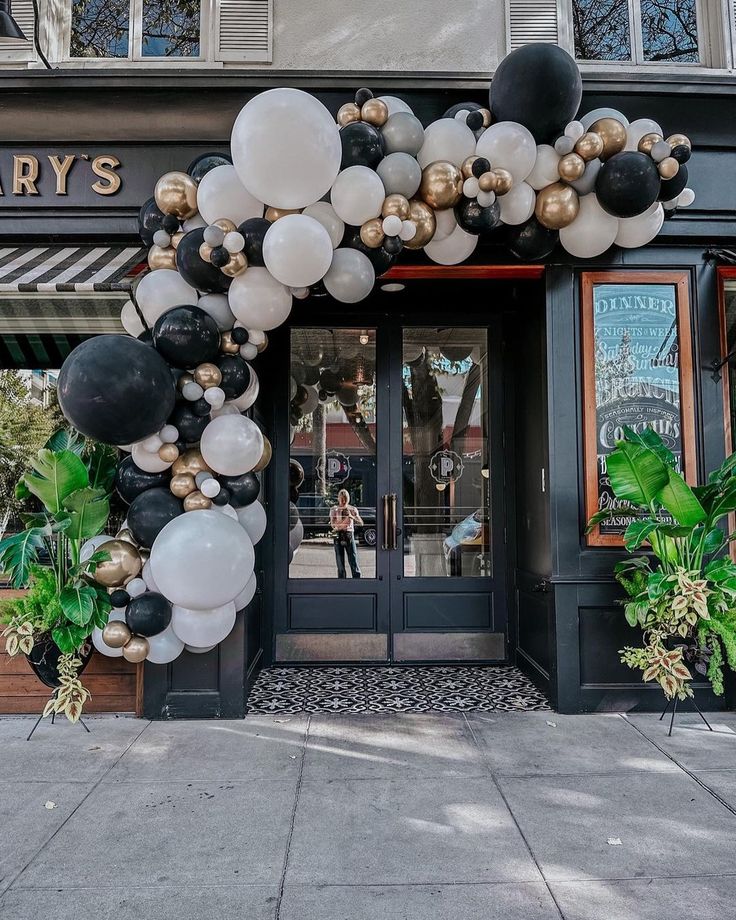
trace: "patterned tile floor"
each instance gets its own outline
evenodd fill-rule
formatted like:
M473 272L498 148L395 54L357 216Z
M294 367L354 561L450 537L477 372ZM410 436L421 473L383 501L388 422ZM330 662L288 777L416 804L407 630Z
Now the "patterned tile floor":
M521 671L511 666L468 667L458 666L393 667L274 667L261 672L248 699L249 711L254 713L341 712L365 713L402 712L533 711L550 709L546 698Z

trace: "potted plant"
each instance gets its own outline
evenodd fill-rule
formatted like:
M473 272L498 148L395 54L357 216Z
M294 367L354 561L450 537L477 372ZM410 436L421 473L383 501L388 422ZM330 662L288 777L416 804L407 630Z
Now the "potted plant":
M669 701L692 697L692 670L708 677L716 694L724 694L724 663L736 671L736 567L727 552L736 534L727 535L719 526L736 507L736 454L732 454L709 476L707 484L691 488L677 469L676 458L651 428L636 432L625 426L624 437L607 458L607 470L612 490L621 504L615 509L604 509L593 516L588 524L588 531L610 516L626 513L634 516L624 535L624 546L632 553L648 544L652 553L627 559L615 565L615 575L628 597L624 607L627 623L642 630L642 644L621 649L621 660L631 668L641 670L644 682L657 681Z
M37 498L41 509L20 515L26 528L0 541L0 568L14 588L29 588L23 596L4 602L0 611L8 655L24 654L38 677L54 691L43 713L63 713L72 723L78 720L89 693L78 678L92 654L91 632L105 626L111 606L107 591L88 577L108 555L99 551L81 559L83 543L104 531L110 511L110 497L115 471L116 451L104 445L90 445L67 431L58 431L31 461L30 468L17 484L16 495L21 499Z

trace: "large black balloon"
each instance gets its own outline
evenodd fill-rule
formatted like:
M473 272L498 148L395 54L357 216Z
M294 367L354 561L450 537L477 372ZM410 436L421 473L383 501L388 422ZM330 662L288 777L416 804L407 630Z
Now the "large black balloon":
M658 197L659 201L669 201L677 197L685 188L688 182L688 168L685 164L681 165L677 173L673 178L666 180L661 180L660 189Z
M172 611L170 602L161 594L157 592L147 592L133 598L126 609L126 622L132 633L146 637L151 637L159 634L167 628L171 621Z
M192 368L202 363L214 361L219 353L220 334L216 321L207 313L198 307L189 305L181 305L168 310L157 319L153 331L153 342L155 347L168 362L178 368Z
M230 497L230 504L235 508L247 506L251 504L258 498L260 490L260 484L256 474L252 472L248 472L239 476L219 476L218 479L222 487L228 490Z
M656 201L660 191L660 178L657 167L651 157L643 153L632 151L625 151L615 155L602 164L597 176L595 189L600 204L608 213L621 218L633 217L642 213Z
M369 259L375 270L376 277L379 277L389 270L396 262L397 256L389 253L382 247L374 248L366 246L360 238L360 228L347 225L345 231L341 245L357 249L365 254Z
M176 263L178 271L187 283L202 293L224 293L229 289L232 279L215 266L201 258L199 250L204 240L204 228L199 228L190 231L183 236L176 250Z
M232 160L229 155L217 152L210 152L198 156L188 165L186 172L198 183L208 172L217 167L224 165L232 165Z
M162 229L162 225L165 215L157 206L154 198L150 198L141 207L138 217L138 227L140 236L143 243L149 248L153 243L153 236L158 230Z
M550 255L559 241L559 232L545 227L533 216L520 225L509 226L507 233L507 244L509 249L517 258L528 261L540 260Z
M577 65L569 54L556 45L548 43L529 43L513 51L501 61L492 79L490 90L490 107L494 122L511 121L520 123L533 134L538 144L553 141L576 114L582 98L582 79Z
M340 128L340 137L342 145L342 153L341 170L352 166L359 165L375 169L384 156L384 142L381 134L374 126L366 122L356 121L348 124Z
M250 383L250 369L244 359L236 355L225 355L216 362L222 374L222 379L219 385L228 399L235 399L244 393Z
M249 265L264 266L263 256L262 252L265 235L272 223L264 218L251 218L241 223L238 229L245 239L245 245L243 252L247 260Z
M131 444L159 431L172 411L175 400L175 388L169 367L159 353L149 346L129 336L108 334L88 339L77 346L65 360L58 377L58 398L63 413L72 426L86 436L108 444Z
M137 496L150 489L167 485L171 475L166 471L159 473L150 473L140 469L134 462L130 455L126 455L120 463L117 469L115 479L115 488L122 499L128 504L132 503Z
M474 235L490 232L500 224L500 204L497 199L489 206L483 207L474 199L463 198L454 210L455 215L458 225L467 232Z
M168 487L159 487L147 490L136 497L131 504L126 517L127 525L137 542L145 548L151 548L156 537L166 524L184 512L183 505L180 499L173 495Z
M193 412L188 402L182 401L176 405L168 420L170 424L174 425L177 429L180 435L180 439L187 443L192 443L200 440L203 432L210 420L210 416L199 416Z

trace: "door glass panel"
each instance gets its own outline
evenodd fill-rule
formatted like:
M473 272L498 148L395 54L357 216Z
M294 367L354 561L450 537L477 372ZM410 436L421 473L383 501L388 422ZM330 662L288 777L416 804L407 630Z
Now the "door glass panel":
M376 341L375 329L338 329L296 328L291 331L290 473L289 534L289 578L375 578L376 572Z
M404 572L405 576L430 577L491 576L489 494L489 460L487 331L483 329L411 329L403 331L403 457L403 534Z

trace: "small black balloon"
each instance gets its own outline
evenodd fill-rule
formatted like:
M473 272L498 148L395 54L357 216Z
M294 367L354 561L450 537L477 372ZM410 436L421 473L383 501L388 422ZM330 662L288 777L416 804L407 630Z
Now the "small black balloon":
M144 244L149 248L153 243L153 236L159 230L163 229L163 222L165 215L157 206L154 198L149 198L142 206L139 212L138 219L138 228L141 239Z
M500 205L497 199L489 207L483 207L474 199L464 199L454 209L455 216L458 224L462 229L471 234L476 235L489 232L497 227L500 222Z
M289 478L290 485L298 488L303 484L305 477L305 472L303 466L295 459L290 459Z
M298 488L291 486L289 489L289 501L293 503L297 503L299 496L299 492Z
M342 380L333 370L325 369L320 373L320 381L321 387L327 394L334 395L340 387Z
M249 472L238 476L219 476L218 478L222 487L228 491L230 498L230 503L236 508L247 506L251 504L258 498L260 491L260 484L258 478L255 473Z
M172 611L170 602L161 594L157 592L146 592L132 599L126 611L126 622L132 633L139 636L150 637L160 634L168 627L171 621Z
M179 231L180 227L179 219L173 215L168 214L164 216L162 223L162 229L166 231L168 234L172 235Z
M130 603L131 599L130 595L125 589L117 589L108 596L113 607L118 608L124 608Z
M682 165L688 162L691 156L691 148L683 143L672 148L671 156L679 163Z
M212 498L211 500L215 505L219 506L223 506L229 503L230 499L230 495L227 489L221 488L217 495Z
M483 127L483 115L480 111L476 110L468 113L466 120L466 124L471 130L476 131Z
M199 155L188 165L186 172L198 183L209 172L213 169L223 165L232 165L232 160L229 155L217 152L212 152Z
M389 255L394 256L398 255L403 248L403 242L399 236L386 236L383 243L383 248Z
M595 188L599 203L608 213L621 218L633 217L642 213L656 201L660 190L660 179L656 164L648 155L634 151L624 151L609 158L601 167L597 175Z
M357 90L355 96L355 104L361 107L368 101L373 98L373 92L369 89L364 87Z
M247 343L249 339L249 334L246 328L238 326L233 328L231 331L231 338L234 343L241 346Z
M477 102L462 102L454 105L449 108L443 113L442 118L454 118L459 112L464 110L469 112L478 111L481 107Z
M140 494L150 489L167 485L170 477L168 471L157 473L151 473L141 470L134 462L131 455L126 455L120 463L117 469L115 479L115 487L122 500L129 504Z
M208 416L212 410L212 406L202 397L190 403L192 411L196 416Z
M205 362L212 362L219 355L220 333L216 322L211 316L199 307L188 305L183 305L172 308L161 315L154 325L153 334L154 346L169 363L179 368L191 368Z
M478 157L473 163L471 168L474 177L479 178L486 172L490 171L491 167L489 160L484 157Z
M223 293L227 291L232 280L229 276L225 275L213 264L202 259L199 252L201 246L204 241L204 228L200 228L190 231L183 236L176 250L176 263L178 271L187 283L202 293Z
M210 256L210 264L217 268L221 268L228 264L230 260L230 253L223 246L219 246L212 249Z
M302 382L309 385L314 385L318 383L320 370L318 365L307 365L304 369L303 379Z
M384 156L384 144L382 136L376 127L368 123L357 121L348 124L340 128L340 137L342 145L342 153L341 170L358 165L364 166L375 169Z
M192 410L189 403L182 401L176 405L168 420L170 424L174 425L177 429L181 439L188 443L192 443L200 440L203 432L209 422L209 418L205 416L197 416Z
M126 517L127 525L137 542L145 548L150 548L158 534L166 524L184 512L183 505L180 499L173 495L168 487L160 487L143 492L131 503Z
M559 232L545 227L533 216L520 225L508 227L507 243L508 247L517 258L528 261L540 260L550 255L559 241Z
M685 188L688 182L688 167L683 164L680 167L676 175L670 179L666 180L661 180L660 190L658 196L658 200L663 201L670 201L677 197Z
M379 277L389 270L393 266L396 261L396 257L387 251L384 246L373 248L366 246L360 238L360 227L346 226L346 228L341 245L357 249L365 254L371 262L374 268L376 276Z
M244 359L237 355L224 355L216 363L222 374L222 379L219 385L228 399L234 399L243 394L250 383L250 370Z
M256 218L247 219L238 227L238 231L244 236L245 244L243 251L249 265L258 266L264 266L263 254L262 252L265 235L272 224L264 218Z

